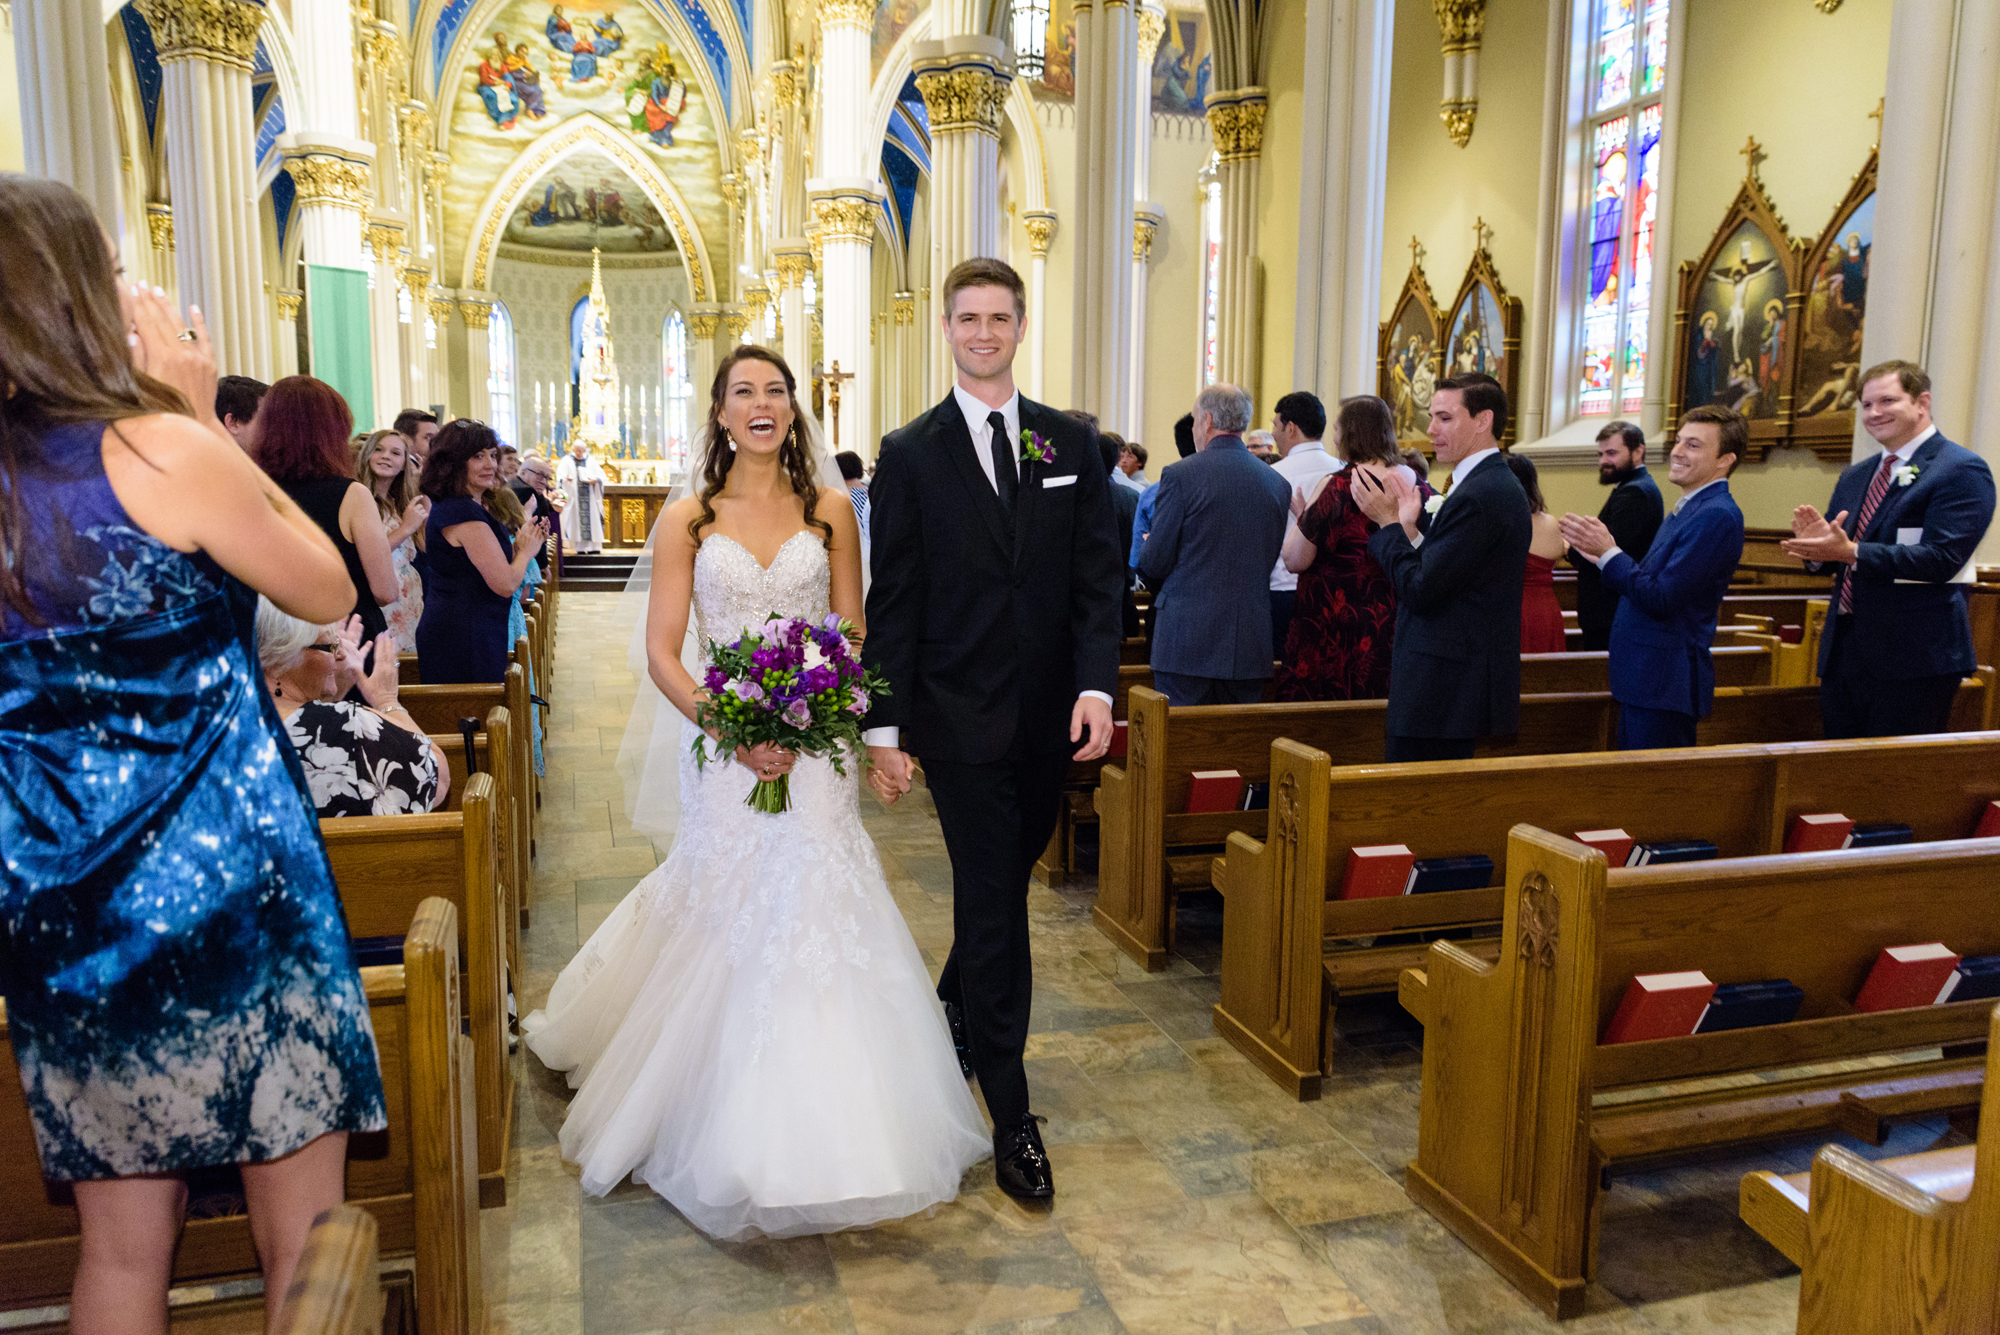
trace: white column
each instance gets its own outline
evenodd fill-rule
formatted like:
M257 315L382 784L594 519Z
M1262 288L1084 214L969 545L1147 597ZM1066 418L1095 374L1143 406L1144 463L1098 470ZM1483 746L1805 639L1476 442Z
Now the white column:
M1058 227L1058 216L1052 211L1034 211L1023 215L1030 246L1030 271L1027 277L1029 292L1028 328L1029 350L1029 396L1039 401L1043 398L1046 361L1046 331L1050 317L1045 296L1049 252Z
M1132 345L1127 432L1133 439L1143 439L1145 432L1146 375L1146 334L1148 314L1148 274L1154 240L1159 227L1165 220L1165 210L1156 204L1142 203L1136 207L1132 236Z
M123 233L117 130L111 98L104 7L96 0L14 0L11 13L26 173L61 181L76 190L93 208L102 226L115 238Z
M879 204L871 185L853 180L835 186L823 181L814 183L813 206L823 245L822 279L817 296L821 319L823 372L855 377L842 383L837 421L831 409L832 395L828 394L828 444L865 453L876 448L871 399L872 244Z
M1145 427L1148 279L1152 243L1159 224L1165 220L1165 209L1150 201L1150 150L1152 134L1152 73L1156 52L1165 31L1165 13L1160 7L1147 2L1135 10L1136 48L1133 172L1134 218L1131 288L1132 313L1127 431L1135 440L1143 436Z
M470 416L481 421L491 421L489 324L495 294L462 288L457 294L457 309L465 326L469 385ZM522 416L519 408L517 391L516 418L518 435Z
M1981 0L1898 0L1893 10L1863 363L1904 358L1923 362L1933 377L1933 413L1945 435L2000 463L2000 372L1983 353L2000 334L2000 240L1995 221L2000 208L2000 91L1993 76L1994 51L2000 50L2000 7ZM2000 526L1988 530L1975 556L1982 563L2000 560ZM1873 448L1857 426L1857 456Z
M281 287L275 294L276 321L275 326L275 374L279 379L299 372L297 350L297 323L304 297L303 291ZM364 423L356 422L357 431L367 429Z
M264 291L263 257L251 118L251 64L264 9L249 0L141 0L140 7L153 30L164 72L162 116L174 209L179 299L201 307L208 320L220 372L269 380L272 374L271 303Z
M774 245L773 264L777 274L781 353L796 375L802 379L811 372L811 329L804 302L804 282L812 267L810 246L803 238L781 240Z
M402 221L379 215L370 219L365 234L372 259L370 305L372 379L377 427L389 425L403 408L418 406L409 396L403 350L404 326L400 323L401 261L405 232Z
M1084 9L1078 8L1077 160L1079 213L1077 227L1073 370L1073 393L1080 406L1097 414L1104 428L1130 435L1132 355L1132 260L1135 158L1138 135L1135 51L1138 40L1132 7L1126 0L1104 0L1089 17L1087 41Z
M1220 276L1218 286L1218 370L1221 380L1237 384L1258 401L1261 347L1259 319L1261 271L1257 248L1259 171L1266 104L1264 88L1251 87L1210 94L1206 110L1218 158L1222 200Z
M1383 224L1394 0L1309 0L1306 11L1306 66L1324 73L1305 81L1298 284L1295 302L1293 387L1312 390L1328 401L1375 391L1383 243Z
M707 414L712 384L718 364L714 340L721 323L719 308L710 302L694 306L687 317L692 361L691 382L690 432L698 431ZM809 363L803 372L795 370L795 375L802 377L810 371ZM692 461L693 451L691 443L690 457Z
M278 145L296 188L296 224L301 228L303 253L306 263L360 270L367 268L363 253L365 214L372 196L371 177L373 147L360 141L335 135L287 134Z
M940 278L965 259L999 256L1001 249L1002 227L998 176L1000 129L1012 76L1007 49L996 39L980 36L962 36L918 44L915 66L917 86L925 102L932 136L932 231L933 267Z

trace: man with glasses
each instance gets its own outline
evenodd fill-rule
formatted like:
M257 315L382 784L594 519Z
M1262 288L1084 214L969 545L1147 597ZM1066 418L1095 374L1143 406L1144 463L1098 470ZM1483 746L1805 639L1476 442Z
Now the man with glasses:
M507 484L531 517L538 514L545 516L558 517L563 507L555 502L550 494L554 476L552 464L540 456L530 456L520 466L517 476ZM548 556L546 549L536 556L538 568L546 576Z

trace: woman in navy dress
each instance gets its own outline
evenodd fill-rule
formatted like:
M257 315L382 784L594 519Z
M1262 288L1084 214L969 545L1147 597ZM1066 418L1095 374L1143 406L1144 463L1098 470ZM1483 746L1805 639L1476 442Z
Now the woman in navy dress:
M248 641L257 591L294 614L321 623L351 611L356 593L331 542L223 433L213 417L214 365L198 311L191 339L160 292L124 287L89 205L60 183L0 174L0 682L0 974L19 1071L46 1178L71 1182L83 1232L69 1320L73 1331L165 1332L171 1261L187 1196L181 1171L239 1163L271 1312L276 1312L314 1215L342 1201L347 1133L384 1127L384 1101L368 1009L318 826Z
M420 490L434 503L425 525L429 565L423 615L415 635L422 681L427 684L501 683L507 668L509 608L530 562L546 541L548 530L539 518L523 524L516 543L480 498L499 484L498 438L489 427L467 418L447 424L434 438L421 475Z

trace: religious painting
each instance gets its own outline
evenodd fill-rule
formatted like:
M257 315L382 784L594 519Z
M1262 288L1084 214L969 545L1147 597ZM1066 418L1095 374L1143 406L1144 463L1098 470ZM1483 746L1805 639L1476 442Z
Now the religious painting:
M871 78L879 73L888 56L902 36L921 17L927 5L920 0L876 0L871 43Z
M1071 0L1051 0L1045 40L1043 73L1036 83L1037 95L1052 95L1062 99L1073 99L1075 92L1075 65L1077 53L1076 24Z
M1721 252L1696 272L1696 297L1689 316L1695 339L1684 382L1684 408L1710 404L1733 408L1754 421L1777 419L1787 334L1786 303L1790 287L1784 255L1756 222L1747 219L1738 225Z
M615 14L610 9L594 14L580 10L574 16L566 15L564 4L552 4L543 26L558 85L584 86L601 77L616 83L623 63L615 58L625 45L626 35Z
M1507 294L1484 242L1490 233L1481 220L1475 230L1481 244L1477 247L1448 318L1442 323L1447 335L1439 354L1444 377L1484 373L1499 382L1511 403L1518 401L1519 357L1523 303ZM1514 440L1515 422L1511 413L1502 443Z
M1198 9L1168 9L1164 36L1155 53L1152 75L1152 108L1157 113L1201 116L1212 79L1213 61L1206 11Z
M1817 241L1807 253L1800 270L1800 285L1804 292L1799 321L1792 400L1797 436L1851 441L1855 408L1859 400L1862 344L1873 235L1877 158L1872 154Z
M655 204L630 177L602 153L592 150L568 156L535 182L508 219L502 238L509 243L585 252L597 247L608 253L664 253L674 248L672 233Z
M1381 327L1378 361L1378 392L1392 410L1398 439L1424 447L1427 443L1428 408L1434 387L1440 376L1439 339L1439 314L1421 265L1421 250L1412 242L1413 262L1389 321Z

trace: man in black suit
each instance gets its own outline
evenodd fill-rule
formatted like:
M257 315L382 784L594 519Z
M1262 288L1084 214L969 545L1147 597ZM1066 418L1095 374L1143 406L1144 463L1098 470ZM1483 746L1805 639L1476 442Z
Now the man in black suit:
M1124 565L1114 531L1107 470L1090 427L1018 394L1010 370L1025 328L1025 286L1010 265L976 258L954 267L941 290L942 324L958 374L952 392L936 408L883 439L871 492L873 538L864 663L886 677L891 693L875 699L864 724L876 793L890 803L910 788L911 755L920 756L953 867L955 938L938 985L966 1071L976 1075L995 1125L996 1181L1010 1196L1051 1197L1054 1179L1032 1115L1023 1059L1032 992L1026 899L1030 869L1053 833L1069 761L1096 759L1108 750L1117 677Z
M1946 730L1958 682L1977 665L1962 582L1970 578L1970 561L1995 512L1995 483L1984 459L1941 436L1931 419L1930 378L1922 367L1899 359L1870 368L1862 376L1860 420L1884 450L1843 470L1829 502L1830 521L1808 504L1794 510L1793 536L1782 547L1817 571L1830 565L1835 573L1830 614L1822 634L1819 663L1824 734L1829 739L1934 733Z
M1533 529L1526 495L1498 451L1508 409L1505 393L1491 377L1475 374L1438 381L1430 406L1429 434L1438 461L1454 468L1448 492L1426 506L1407 479L1391 473L1389 483L1355 487L1356 504L1381 528L1369 540L1370 553L1390 578L1398 602L1387 717L1388 762L1469 759L1480 737L1514 733L1519 723L1521 589Z
M1162 473L1151 529L1140 551L1139 573L1148 586L1157 590L1151 659L1155 685L1174 706L1256 703L1273 672L1274 649L1268 589L1271 567L1283 542L1291 492L1285 478L1246 450L1243 434L1252 419L1250 395L1233 385L1215 384L1203 389L1195 402L1193 434L1198 453Z
M1599 431L1596 438L1600 483L1613 489L1596 517L1610 533L1614 547L1642 563L1665 517L1661 493L1645 467L1646 442L1642 429L1635 423L1614 420ZM1577 576L1576 607L1584 651L1607 651L1620 595L1605 587L1597 563L1573 547L1568 554Z

